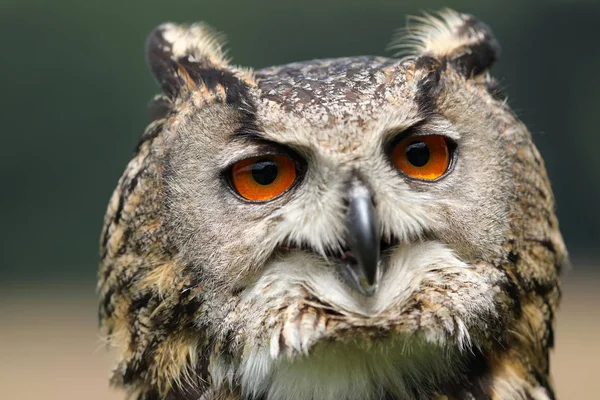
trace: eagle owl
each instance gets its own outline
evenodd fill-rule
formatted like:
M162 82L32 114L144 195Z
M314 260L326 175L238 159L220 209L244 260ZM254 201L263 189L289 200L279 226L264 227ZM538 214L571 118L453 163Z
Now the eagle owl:
M544 165L527 129L509 108L489 71L500 50L489 28L471 16L448 10L414 19L394 46L406 48L403 59L366 56L298 62L254 71L229 64L217 35L204 24L159 26L147 40L147 61L163 92L153 100L153 116L110 201L102 232L99 283L101 328L119 357L110 381L136 399L211 400L542 399L554 399L549 372L549 351L553 345L553 323L560 297L559 276L567 255L554 210L554 201Z

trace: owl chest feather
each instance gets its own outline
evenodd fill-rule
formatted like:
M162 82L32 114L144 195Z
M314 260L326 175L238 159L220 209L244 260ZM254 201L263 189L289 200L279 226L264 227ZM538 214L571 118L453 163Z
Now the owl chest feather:
M317 345L309 355L299 355L291 359L273 360L268 352L255 351L250 353L241 367L240 382L242 396L246 399L282 400L304 400L308 399L331 400L428 399L435 398L454 377L459 381L461 374L456 372L464 370L464 361L451 350L442 351L434 346L408 338L392 338L378 344L369 344L357 342L336 343L326 342ZM225 371L213 370L212 373L217 375Z

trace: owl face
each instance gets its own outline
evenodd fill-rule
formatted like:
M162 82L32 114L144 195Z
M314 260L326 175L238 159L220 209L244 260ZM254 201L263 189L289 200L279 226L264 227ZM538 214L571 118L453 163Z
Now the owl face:
M499 49L487 27L468 16L449 12L414 29L406 40L413 43L413 52L405 58L356 57L295 63L252 72L227 64L213 34L203 25L184 27L167 24L154 31L148 42L148 61L164 92L157 100L164 107L156 127L148 131L140 152L145 156L129 165L129 188L145 176L144 163L153 162L148 185L157 189L149 199L127 194L139 204L152 203L134 223L143 227L145 219L153 222L137 238L138 247L170 258L143 270L140 287L164 300L170 292L179 306L186 292L185 337L195 346L205 342L203 368L212 388L228 388L250 398L376 399L389 394L406 398L417 392L426 397L439 392L442 382L468 380L468 374L453 376L468 367L489 343L502 343L517 300L514 267L530 254L517 244L536 217L522 202L520 188L531 184L552 201L545 176L520 179L517 174L539 163L528 133L500 98L487 72ZM105 231L108 255L117 228L109 224ZM558 255L563 245L559 235L548 239ZM196 360L199 354L185 349L184 360ZM551 231L551 221L532 232ZM331 371L341 364L347 365L342 374ZM171 366L170 378L183 372Z
M490 121L488 109L479 105L496 101L482 85L467 85L465 76L447 66L442 77L431 72L433 60L423 61L415 56L399 60L361 57L292 64L254 72L255 83L239 93L239 98L232 103L205 105L203 101L192 95L166 126L165 180L168 217L183 259L201 275L209 278L216 291L238 292L240 299L233 323L237 330L251 325L249 336L241 340L249 347L262 347L275 359L290 346L289 354L309 352L312 344L327 338L356 338L357 333L348 328L398 330L414 321L410 304L420 301L434 302L443 309L426 327L411 326L406 333L424 332L440 344L450 341L461 347L470 340L470 329L495 317L493 289L503 281L492 265L475 266L503 253L502 245L509 232L508 214L514 195L509 184L508 156L500 122ZM277 327L268 319L308 298L353 318L329 333L295 327L282 329L283 345L274 351ZM295 335L307 344L293 343ZM225 97L232 88L224 86Z

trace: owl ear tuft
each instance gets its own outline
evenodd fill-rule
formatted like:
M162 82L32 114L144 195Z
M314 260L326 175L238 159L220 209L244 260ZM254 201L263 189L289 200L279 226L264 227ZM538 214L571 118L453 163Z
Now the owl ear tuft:
M187 26L170 23L166 23L155 29L147 39L146 48L146 58L151 71L165 94L170 98L174 99L186 93L200 89L204 92L212 92L215 96L228 97L233 85L240 86L240 77L247 78L249 74L242 70L230 67L227 59L223 50L223 37L205 24L198 23Z
M400 49L402 54L407 54L419 56L428 56L448 63L466 77L476 76L489 69L500 55L500 47L489 27L470 15L456 12L450 9L446 9L433 15L427 14L421 17L411 17L406 28L400 31L389 47L391 49Z

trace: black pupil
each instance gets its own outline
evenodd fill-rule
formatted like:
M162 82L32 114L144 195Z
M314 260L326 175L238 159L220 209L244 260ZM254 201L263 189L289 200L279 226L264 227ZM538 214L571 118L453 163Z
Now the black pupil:
M415 142L407 146L406 151L406 155L407 159L410 163L416 167L421 167L425 166L428 162L430 158L430 152L428 146L423 142Z
M278 167L276 163L271 160L266 159L264 160L260 160L253 164L252 169L252 177L258 184L263 185L268 185L273 183L276 179L278 175Z

